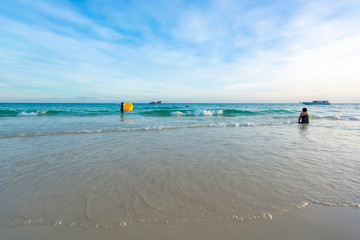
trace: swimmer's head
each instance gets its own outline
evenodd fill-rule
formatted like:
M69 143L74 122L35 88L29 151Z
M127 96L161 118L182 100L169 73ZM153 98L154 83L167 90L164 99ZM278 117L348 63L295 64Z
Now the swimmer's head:
M307 108L303 108L302 110L303 112L307 112Z

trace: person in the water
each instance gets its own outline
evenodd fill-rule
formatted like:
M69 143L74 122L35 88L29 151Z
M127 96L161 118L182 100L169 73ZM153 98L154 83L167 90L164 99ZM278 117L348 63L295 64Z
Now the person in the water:
M310 116L311 115L307 113L307 108L303 108L301 113L300 114L298 119L298 123L309 123Z

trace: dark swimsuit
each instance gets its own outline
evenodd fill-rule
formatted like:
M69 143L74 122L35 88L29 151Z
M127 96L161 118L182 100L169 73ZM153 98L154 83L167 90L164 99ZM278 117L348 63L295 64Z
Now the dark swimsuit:
M309 118L307 112L306 115L301 116L301 123L309 123Z

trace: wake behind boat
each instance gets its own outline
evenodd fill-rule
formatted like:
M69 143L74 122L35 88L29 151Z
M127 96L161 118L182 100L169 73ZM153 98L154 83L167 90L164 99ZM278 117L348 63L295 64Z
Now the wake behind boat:
M302 104L309 105L331 105L328 100L315 100L311 102L301 102Z

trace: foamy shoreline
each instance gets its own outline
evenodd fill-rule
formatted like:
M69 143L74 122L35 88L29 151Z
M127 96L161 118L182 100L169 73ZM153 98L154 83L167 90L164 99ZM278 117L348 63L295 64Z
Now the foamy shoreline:
M310 204L304 208L298 209L293 209L282 214L271 220L235 222L211 223L183 224L175 225L157 224L127 225L121 228L109 229L102 228L90 229L79 227L77 228L65 226L44 226L34 225L0 229L1 240L26 239L30 240L41 239L51 239L55 240L66 239L85 239L89 240L96 239L105 239L110 240L115 239L134 240L141 239L156 240L169 239L248 239L268 240L271 239L286 239L301 240L305 239L332 240L357 240L360 233L360 209L348 207L330 207L317 204Z

